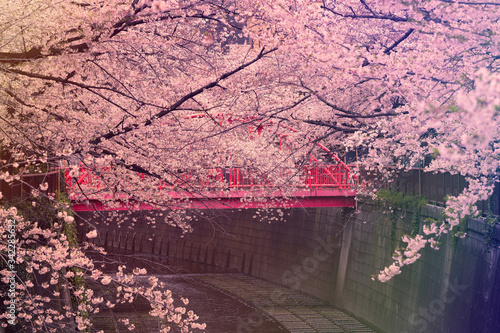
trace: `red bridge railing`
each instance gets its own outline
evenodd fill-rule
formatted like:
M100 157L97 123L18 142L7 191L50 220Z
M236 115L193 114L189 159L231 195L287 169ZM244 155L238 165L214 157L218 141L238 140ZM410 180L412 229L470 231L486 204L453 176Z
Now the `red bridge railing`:
M268 176L254 169L236 168L213 168L195 172L187 170L180 170L172 175L173 181L168 183L144 174L140 174L141 181L149 183L161 190L173 190L187 186L207 190L236 189L247 190L271 187L273 183ZM358 184L358 178L352 171L354 167L341 162L334 165L308 166L296 169L282 169L277 172L286 181L287 177L298 176L300 180L298 187L306 189L351 189ZM113 171L108 167L95 172L86 168L80 168L76 176L72 177L69 170L66 174L67 187L70 195L80 188L98 191L104 191L111 186L105 182L105 174Z
M358 178L353 171L354 166L346 164L325 146L319 143L310 143L325 152L335 164L325 165L309 152L309 165L293 168L272 170L272 174L265 174L261 170L246 168L209 168L195 171L185 170L180 170L170 173L163 181L141 173L139 182L145 182L162 190L182 193L182 190L199 189L205 191L215 192L227 189L246 192L256 190L270 189L279 182L292 182L300 190L328 190L332 193L336 190L353 190L354 186L358 184ZM70 176L70 172L67 173L67 188L71 195L81 188L90 192L97 196L116 197L114 193L122 191L126 193L126 184L133 181L137 184L137 180L121 181L119 185L106 183L106 179L112 179L112 177L106 177L106 173L111 173L111 169L107 167L94 172L90 169L80 168L77 177ZM254 118L242 119L234 118L233 115L219 114L213 116L222 122L226 121L230 124L237 122L249 123L249 132L256 132L260 137L262 130L266 127L263 123L258 124L265 119ZM288 141L286 132L298 132L298 130L280 123L278 136L280 140L280 150L283 145L287 147L294 144ZM188 115L184 118L204 118L206 114ZM264 123L272 124L272 120ZM274 176L277 179L269 179Z

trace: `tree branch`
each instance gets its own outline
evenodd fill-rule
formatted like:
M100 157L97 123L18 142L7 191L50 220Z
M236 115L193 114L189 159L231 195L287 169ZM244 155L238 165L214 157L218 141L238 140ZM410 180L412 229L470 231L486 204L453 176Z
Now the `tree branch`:
M399 39L396 41L388 48L384 51L384 54L388 54L396 47L402 42L410 36L414 31L414 30L415 29L411 28Z
M298 120L308 124L311 124L316 126L327 127L332 129L336 131L340 131L346 133L353 133L360 130L361 129L356 128L340 127L331 123L322 121L314 120L306 120L296 119Z
M176 102L162 111L156 114L141 124L136 124L128 126L119 132L111 131L89 142L91 144L96 145L104 140L108 140L114 137L127 133L136 129L140 126L148 126L152 124L155 119L161 118L177 109L185 102L200 94L204 91L212 88L218 85L219 82L245 69L265 56L277 50L277 47L267 51L263 48L257 57L233 70L223 74L215 80L192 92L183 96Z
M138 19L133 19L129 16L116 23L112 28L115 28L111 34L110 33L109 39L124 31L131 27L137 26L143 24L148 23L151 21L142 18ZM220 24L225 25L227 24L221 21L221 20L216 18L211 15L206 15L198 13L198 14L182 16L178 15L173 16L169 14L167 15L159 16L155 21L163 21L168 19L171 20L185 17L186 18L204 19L218 22ZM237 30L242 30L242 28L232 24L228 23L229 26Z
M43 80L56 82L64 84L68 84L73 85L88 91L98 96L104 100L115 106L124 112L135 118L137 117L126 110L126 109L119 105L114 102L110 99L95 90L107 90L125 97L135 101L139 103L143 103L132 96L128 95L118 90L111 88L101 86L93 86L74 81L69 79L70 75L68 78L64 78L34 73L24 71L16 69L7 69L0 67L0 71L7 73L12 73L25 76L30 78L34 78Z
M396 22L407 22L408 18L401 17L393 15L376 14L366 15L361 14L363 15L356 14L353 10L353 14L346 14L338 12L334 10L323 5L323 6L319 7L326 10L334 14L345 18L362 19L371 19L388 20Z
M27 52L23 52L19 53L15 52L0 52L0 63L5 63L9 64L16 65L20 63L29 61L44 57L47 55L42 54L41 51L43 49L39 48L36 47L31 49Z
M496 6L500 6L500 3L496 2L478 2L470 1L472 2L465 1L461 1L443 0L439 0L439 1L447 3L454 3L464 5L482 5L489 6L487 5Z
M66 121L67 119L44 108L39 108L35 105L29 104L24 101L10 90L5 88L1 88L5 91L5 93L14 99L15 101L24 106L37 109L51 116L53 116L56 120L61 121Z
M364 6L372 15L376 15L376 13L367 5L365 0L360 0L360 1Z
M38 59L54 56L62 55L65 49L61 48L51 47L48 54L42 53L42 47L33 47L27 52L0 52L0 63L15 65L26 62L32 61ZM68 48L74 52L79 53L83 53L89 49L88 43L81 43L79 44L69 45ZM65 44L84 39L82 35L77 37L73 37L62 41L58 44Z

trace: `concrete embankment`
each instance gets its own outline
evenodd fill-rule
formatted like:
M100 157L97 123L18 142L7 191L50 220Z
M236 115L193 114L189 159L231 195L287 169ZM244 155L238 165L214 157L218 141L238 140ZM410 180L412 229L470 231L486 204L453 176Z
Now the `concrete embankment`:
M109 219L107 225L97 217L88 216L98 227L100 233L97 243L118 252L154 253L170 260L182 259L203 267L216 267L226 272L243 273L311 296L327 304L343 309L368 322L384 332L500 332L500 227L488 228L482 220L469 220L466 238L455 242L449 234L442 238L440 251L425 249L420 260L387 283L373 282L372 277L390 263L393 250L401 245L401 235L410 233L417 223L420 230L426 217L441 219L441 209L432 205L424 207L417 222L413 218L413 212L397 212L392 218L381 207L368 203L359 203L357 212L344 208L333 208L274 210L268 212L265 219L260 220L255 210L205 212L193 221L194 232L183 236L180 230L163 222L164 217L156 216L151 212L136 212L125 218L118 216L113 220L112 213L107 212Z

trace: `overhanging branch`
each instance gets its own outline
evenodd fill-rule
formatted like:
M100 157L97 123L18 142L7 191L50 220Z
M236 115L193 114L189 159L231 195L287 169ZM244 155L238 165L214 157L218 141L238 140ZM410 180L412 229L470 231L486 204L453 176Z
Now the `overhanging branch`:
M414 30L415 29L411 28L399 39L396 41L389 47L384 51L384 54L388 54L396 47L402 42L410 36L414 31Z
M150 126L154 120L161 118L175 110L176 110L187 101L200 94L204 91L212 88L218 85L220 81L221 81L237 73L250 66L265 56L277 50L277 47L267 51L263 48L257 57L231 71L224 73L215 80L192 92L183 96L176 102L170 106L165 108L141 124L137 124L129 125L119 132L111 131L89 142L91 144L96 145L104 140L108 140L114 137L128 133L142 126L143 127Z
M396 22L407 22L408 18L401 17L390 14L357 14L353 10L351 14L343 13L337 11L333 9L323 5L320 8L324 9L338 16L345 17L343 18L362 19L371 19L384 20L388 20Z

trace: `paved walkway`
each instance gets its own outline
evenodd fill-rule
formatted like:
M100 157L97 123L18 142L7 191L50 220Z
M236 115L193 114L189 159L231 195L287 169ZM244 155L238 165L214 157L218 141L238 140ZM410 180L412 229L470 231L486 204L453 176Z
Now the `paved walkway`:
M225 293L236 297L249 305L254 307L271 317L287 330L292 333L323 332L327 333L342 332L376 332L352 317L316 299L299 292L279 286L275 284L242 274L212 274L192 276L203 284L210 285ZM259 332L259 325L263 320L252 314L239 326L240 332Z
M297 333L322 332L328 333L343 332L376 332L365 325L341 311L329 306L318 300L297 291L291 290L269 282L242 274L224 273L210 273L206 274L183 274L155 275L171 289L175 299L179 294L191 299L188 308L200 316L200 321L207 324L207 333ZM153 333L159 331L159 321L148 315L149 307L144 301L137 301L130 304L119 305L112 310L108 310L91 316L97 331L102 330L106 333L114 333L129 332L119 319L128 319L135 324L137 333ZM92 285L99 293L108 294L101 285Z

